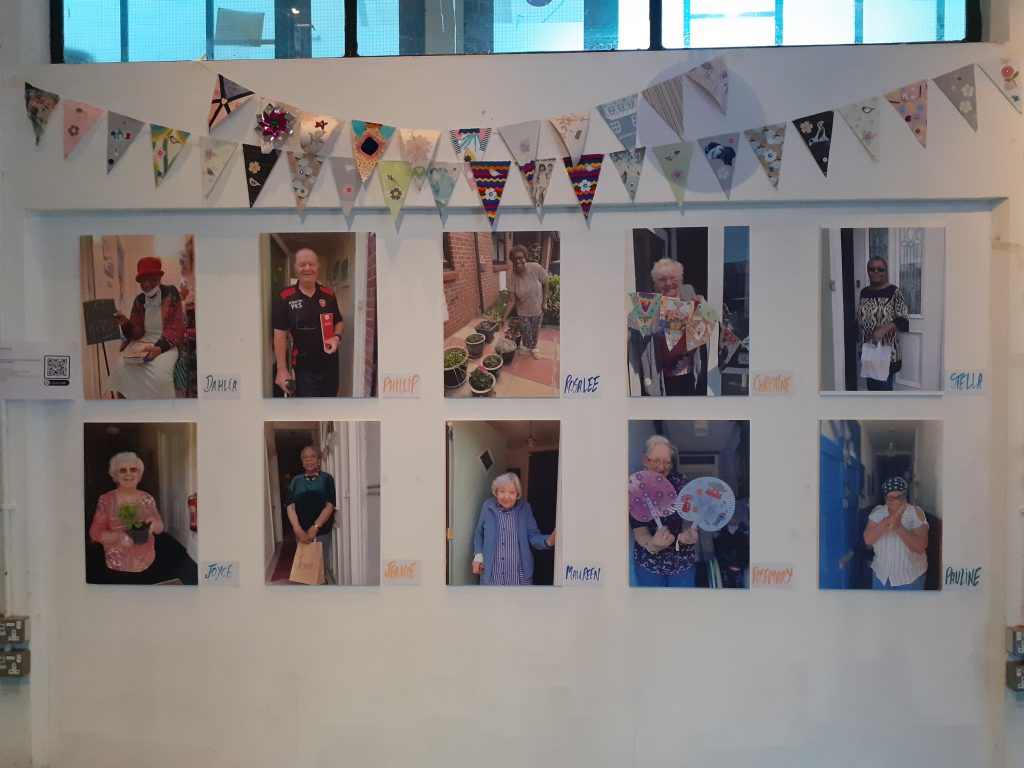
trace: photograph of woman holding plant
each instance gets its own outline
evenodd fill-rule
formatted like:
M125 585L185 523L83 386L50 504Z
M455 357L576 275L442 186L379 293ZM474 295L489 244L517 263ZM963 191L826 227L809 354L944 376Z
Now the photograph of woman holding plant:
M144 471L144 463L135 453L126 451L115 454L110 460L109 473L117 488L100 495L89 531L89 538L103 546L106 567L113 571L135 573L142 572L151 566L155 559L154 535L165 531L154 497L137 487Z

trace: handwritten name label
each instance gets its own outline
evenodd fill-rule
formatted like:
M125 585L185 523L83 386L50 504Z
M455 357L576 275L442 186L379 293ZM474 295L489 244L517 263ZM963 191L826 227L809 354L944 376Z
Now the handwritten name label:
M420 585L422 581L421 560L393 559L385 561L382 567L382 584L389 585Z
M788 589L792 584L794 576L794 568L792 563L764 563L760 564L752 564L750 568L750 588L765 588Z
M576 562L564 563L563 582L564 586L603 586L603 566L598 562Z
M789 371L761 371L753 373L751 394L760 395L788 396L793 394L793 374Z
M212 399L240 399L240 377L236 374L208 374L200 380L200 386L202 397Z
M946 393L962 395L974 395L987 394L988 376L987 372L983 370L969 370L965 371L948 371L946 381Z
M572 374L566 374L564 381L562 393L564 397L585 398L595 398L600 397L600 375L582 376L576 376Z
M201 583L206 586L228 586L235 587L239 586L239 563L235 561L203 561L200 567L200 575Z
M959 590L963 591L980 589L983 581L983 571L981 566L947 565L943 573L943 590Z
M388 373L381 376L380 392L382 397L397 398L418 398L420 394L420 378L419 374L401 373Z

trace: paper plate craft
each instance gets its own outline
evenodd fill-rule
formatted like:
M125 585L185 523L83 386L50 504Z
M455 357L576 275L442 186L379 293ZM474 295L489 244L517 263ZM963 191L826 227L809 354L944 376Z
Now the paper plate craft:
M628 479L629 511L630 516L639 522L647 523L653 520L660 529L661 526L660 518L666 517L675 513L677 509L677 495L672 485L663 475L647 470L641 470L630 475Z
M628 327L639 332L642 337L650 336L654 331L655 323L660 319L660 311L661 293L635 292L629 294L631 305L631 310L628 316Z
M736 501L732 489L722 480L712 477L700 477L686 484L680 491L676 499L675 512L685 520L692 522L702 530L713 532L724 528L732 518L735 511Z

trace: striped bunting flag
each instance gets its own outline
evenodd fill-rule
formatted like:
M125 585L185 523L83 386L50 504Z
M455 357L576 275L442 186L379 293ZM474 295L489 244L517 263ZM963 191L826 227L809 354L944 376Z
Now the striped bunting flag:
M580 156L578 163L573 164L571 157L562 158L584 217L589 221L589 215L596 190L604 156L603 154L585 154Z

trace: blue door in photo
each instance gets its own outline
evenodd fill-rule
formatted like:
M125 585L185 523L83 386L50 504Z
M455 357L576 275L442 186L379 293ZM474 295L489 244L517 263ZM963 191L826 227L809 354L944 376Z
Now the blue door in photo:
M856 422L843 422L845 436L835 441L823 435L820 437L819 522L819 589L849 589L861 586L855 583L857 542L860 535L858 528L858 506L862 467L859 460L860 428ZM844 451L844 445L847 441L851 450Z

